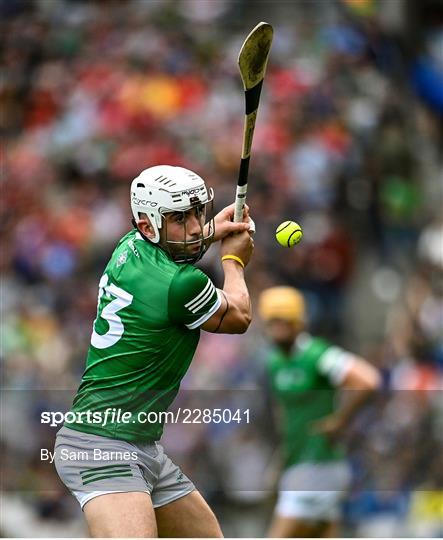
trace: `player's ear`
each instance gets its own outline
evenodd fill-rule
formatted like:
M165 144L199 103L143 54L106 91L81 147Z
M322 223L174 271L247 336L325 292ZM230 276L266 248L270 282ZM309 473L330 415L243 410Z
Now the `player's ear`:
M141 214L138 221L137 222L137 227L143 235L147 237L148 238L153 238L155 237L155 233L151 223L149 219L146 214Z

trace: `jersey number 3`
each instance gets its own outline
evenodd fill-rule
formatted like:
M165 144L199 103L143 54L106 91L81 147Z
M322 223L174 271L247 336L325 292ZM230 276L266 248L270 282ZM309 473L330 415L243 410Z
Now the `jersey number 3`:
M131 304L134 296L112 284L108 284L108 277L105 273L101 279L99 284L99 288L97 312L97 318L94 322L94 327L91 339L91 344L98 349L104 349L113 345L119 341L123 334L124 330L124 326L122 320L116 313ZM107 321L109 328L107 332L101 335L96 332L95 325L99 317ZM116 298L110 302L104 307L100 314L100 306L102 297L105 293Z

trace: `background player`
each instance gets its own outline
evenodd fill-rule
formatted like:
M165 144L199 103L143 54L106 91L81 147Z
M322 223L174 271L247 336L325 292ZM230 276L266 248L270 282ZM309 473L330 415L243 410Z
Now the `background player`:
M342 453L336 441L353 416L379 384L379 373L364 360L322 339L311 336L305 330L305 306L302 294L292 287L274 287L263 291L259 300L260 314L265 323L268 335L274 348L266 361L271 390L280 408L283 445L284 472L279 483L279 496L269 533L270 537L296 537L333 536L337 534L340 502L349 484L349 472ZM336 408L337 388L352 390L341 407Z
M244 280L243 267L248 264L253 248L246 209L244 223L232 224L233 206L226 208L211 220L210 213L214 194L197 174L181 167L157 166L144 170L131 184L131 204L135 228L121 239L110 260L100 281L97 317L95 321L85 371L72 408L74 413L103 412L110 407L132 415L129 424L112 418L106 424L80 420L68 423L57 433L56 464L59 475L81 504L92 535L98 537L123 536L221 536L221 530L214 515L192 483L168 457L157 443L163 431L163 422L160 413L166 411L179 390L180 383L189 366L198 343L201 328L210 332L243 333L248 328L251 318L249 294ZM220 240L225 278L223 290L218 290L204 273L188 263L198 261L212 242ZM97 463L93 458L93 449L99 449L101 455L115 456ZM149 413L159 414L157 423L143 421ZM86 451L87 457L76 458L78 451ZM64 460L62 456L72 452L73 459Z

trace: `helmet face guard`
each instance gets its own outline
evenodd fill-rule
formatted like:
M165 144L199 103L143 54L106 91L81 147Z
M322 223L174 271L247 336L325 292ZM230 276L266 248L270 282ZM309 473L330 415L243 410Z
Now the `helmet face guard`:
M192 264L201 259L213 241L215 231L213 201L213 192L210 188L208 201L201 203L198 199L193 206L186 210L178 211L179 210L161 209L162 220L164 229L164 240L159 242L159 246L165 250L175 262ZM167 214L172 212L175 214L182 213L183 217L183 238L179 240L170 240L168 232L168 225ZM188 211L195 209L196 217L200 225L200 232L199 237L193 240L187 240L186 221Z

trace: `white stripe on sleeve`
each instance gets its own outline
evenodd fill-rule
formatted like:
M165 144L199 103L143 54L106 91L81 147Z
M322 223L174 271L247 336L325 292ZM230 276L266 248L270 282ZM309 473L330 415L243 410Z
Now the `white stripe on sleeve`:
M193 305L192 310L191 308L192 313L196 313L197 312L207 304L211 299L212 298L215 291L215 287L211 282L211 286L205 295L198 303Z
M216 288L217 294L217 299L216 301L209 311L203 315L196 321L188 325L186 325L187 328L191 330L198 328L200 326L210 318L219 308L221 304L220 292Z
M207 284L204 288L196 297L185 304L185 307L192 311L194 304L198 303L200 300L206 293L210 288L212 284L211 280L208 278Z
M336 386L340 385L345 378L348 371L353 361L354 355L339 347L334 346L327 349L320 358L319 363L319 370L321 373L329 378L330 382Z

